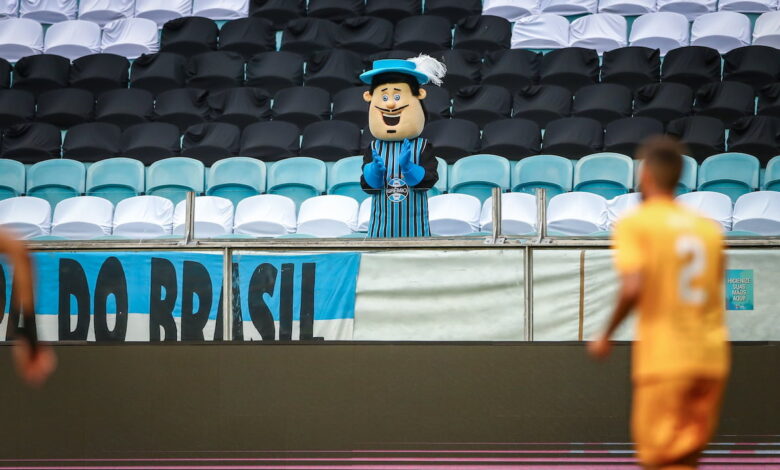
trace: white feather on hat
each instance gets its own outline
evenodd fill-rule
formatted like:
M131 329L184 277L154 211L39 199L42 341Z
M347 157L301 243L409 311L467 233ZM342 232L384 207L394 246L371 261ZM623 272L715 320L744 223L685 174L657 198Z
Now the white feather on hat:
M422 54L416 57L407 59L415 64L416 70L425 74L429 79L431 83L437 86L440 86L447 71L446 65L443 63L428 55Z

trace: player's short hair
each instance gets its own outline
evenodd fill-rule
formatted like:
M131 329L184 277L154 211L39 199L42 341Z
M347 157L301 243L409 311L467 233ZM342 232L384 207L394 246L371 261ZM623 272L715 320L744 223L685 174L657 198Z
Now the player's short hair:
M666 136L656 136L647 139L640 145L636 152L636 158L643 160L643 171L649 171L653 179L659 187L670 191L674 190L681 176L683 165L683 160L682 156L687 153L687 148L678 140L672 137Z

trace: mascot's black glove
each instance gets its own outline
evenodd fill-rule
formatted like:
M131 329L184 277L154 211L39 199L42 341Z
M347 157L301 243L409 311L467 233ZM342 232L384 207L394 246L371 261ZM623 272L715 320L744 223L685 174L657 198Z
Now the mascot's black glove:
M412 156L412 144L407 138L403 142L399 158L399 166L402 172L404 179L408 186L412 187L415 186L421 182L425 175L425 169L417 164L413 163Z

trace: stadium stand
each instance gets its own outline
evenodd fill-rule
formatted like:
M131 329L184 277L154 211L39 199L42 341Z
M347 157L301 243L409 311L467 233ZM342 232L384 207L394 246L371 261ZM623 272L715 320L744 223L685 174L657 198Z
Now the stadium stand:
M85 196L79 196L63 200L57 204L54 210L50 232L52 236L75 240L86 240L111 235L114 207L110 201L101 197Z
M111 158L91 164L87 170L85 191L86 195L101 197L116 205L122 200L141 195L145 190L145 176L146 170L140 161L127 158Z
M429 198L429 217L431 233L436 236L462 236L471 234L479 231L482 204L478 198L467 194L452 194L439 195Z
M537 209L536 198L531 195L519 193L503 193L501 196L502 210L501 223L503 233L509 235L526 235L535 232ZM480 230L484 232L489 232L493 230L492 211L492 197L490 197L483 203L480 219Z
M295 201L282 195L264 194L243 199L236 207L234 222L234 233L256 237L272 237L290 234L295 232L297 224Z
M69 129L65 136L62 149L62 157L77 160L84 162L94 162L119 156L121 152L121 140L122 130L116 124L91 122L75 125Z
M17 236L22 239L29 239L41 236L49 235L51 228L51 206L46 200L35 197L15 197L0 201L0 226L14 231Z
M359 203L353 198L339 195L323 195L307 199L300 204L296 233L318 237L339 237L348 235L357 231Z
M34 95L24 90L9 89L4 89L0 91L0 127L5 128L34 120L36 109L36 100Z
M508 191L510 186L511 171L509 162L506 158L493 155L472 155L459 160L453 165L449 175L448 188L449 193L466 194L476 197L482 203L490 197L493 188L498 188L503 192Z
M0 200L21 196L25 191L25 168L23 164L14 160L4 159L0 159Z
M706 191L699 190L699 191L683 194L677 197L678 201L708 217L717 222L722 227L724 231L730 231L732 227L732 201L728 196L718 192Z
M573 165L571 160L553 155L537 155L518 161L512 172L512 191L525 193L534 194L537 188L545 189L549 198L572 190L573 176Z
M607 229L608 223L607 201L600 195L587 192L569 192L553 196L548 203L548 230L568 235L587 235Z
M223 237L233 232L234 216L234 208L233 204L229 199L213 196L200 196L195 198L194 217L195 230L199 233L199 237L208 238ZM185 230L186 214L186 201L180 201L174 208L172 235L183 235Z
M174 205L169 199L152 195L144 195L125 199L116 205L114 212L112 235L116 236L137 239L155 238L172 234Z

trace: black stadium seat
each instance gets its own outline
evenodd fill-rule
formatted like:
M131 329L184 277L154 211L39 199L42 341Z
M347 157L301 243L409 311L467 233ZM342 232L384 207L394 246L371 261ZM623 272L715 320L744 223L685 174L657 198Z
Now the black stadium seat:
M427 120L432 121L440 119L447 119L451 117L451 107L452 105L450 92L445 88L433 85L428 85L423 87L426 91L426 97L422 102L427 114Z
M599 77L599 59L596 50L574 47L570 47L551 51L542 57L540 71L540 83L562 86L568 88L573 94L580 88L597 82Z
M633 90L644 85L660 81L660 72L661 66L659 50L642 47L624 47L604 52L601 68L601 81L605 83L611 83L623 85Z
M651 117L665 123L675 119L687 116L691 114L693 101L693 93L689 87L678 83L657 83L643 86L636 90L635 94L634 109L634 116L640 116Z
M539 153L541 146L541 132L539 126L533 121L522 119L504 119L489 123L483 129L481 153L500 155L511 160L516 160Z
M452 115L456 118L469 120L475 123L481 128L490 122L511 117L512 101L512 96L505 88L494 85L476 85L462 88L453 95Z
M10 87L11 81L11 72L13 68L11 64L6 60L0 57L0 89L5 89Z
M192 125L202 123L210 118L210 109L207 102L208 92L204 90L191 88L182 88L180 89L174 89L160 93L157 97L155 104L155 109L154 120L176 125L181 133Z
M527 119L534 121L543 129L549 121L569 116L571 112L572 102L572 94L568 89L555 85L543 85L539 86L527 86L520 89L513 97L513 117Z
M3 133L0 157L13 159L25 164L35 163L39 161L54 158L59 158L61 154L61 132L56 126L46 123L24 123L7 128Z
M447 20L441 17L433 16L418 15L403 19L398 22L395 27L393 47L396 49L413 51L417 53L423 52L428 54L437 53L451 48L452 39L451 26Z
M351 122L361 128L367 128L369 104L364 100L363 96L364 92L368 91L368 87L362 86L358 86L344 89L333 95L333 110L332 108L333 119L338 120Z
M430 15L436 15L441 16L447 19L453 24L468 16L481 14L482 8L482 0L425 0L425 14Z
M406 17L418 15L422 13L422 0L366 0L365 15L380 17L395 23Z
M338 49L333 49L326 51L320 51L313 54L309 59L306 66L306 73L304 77L305 86L312 86L321 88L333 94L346 88L362 84L359 78L364 69L364 62L356 52Z
M246 86L263 88L270 94L274 94L282 89L302 85L303 81L304 58L300 55L295 53L282 51L278 52L266 52L254 56L246 63Z
M459 49L469 49L482 53L499 50L505 50L510 48L512 29L511 23L506 19L496 16L486 15L482 16L477 14L462 19L457 23L454 34L453 47Z
M13 79L13 89L28 91L36 95L49 90L68 87L71 64L69 60L61 56L48 54L40 54L21 58L14 66Z
M283 31L282 38L281 50L297 53L305 57L309 57L313 52L334 48L338 32L338 25L328 20L317 18L301 18L289 22Z
M755 92L751 86L740 82L724 81L724 82L707 84L700 87L695 96L694 112L698 115L715 117L724 122L727 126L739 118L754 114L755 102Z
M622 85L605 83L582 87L574 95L572 116L589 117L597 120L604 126L614 120L631 116L632 112L633 95L630 89Z
M444 78L442 86L446 88L453 94L464 86L479 85L481 78L482 56L476 52L468 50L447 50L442 55L442 59L447 68L447 73Z
M297 125L282 121L267 121L249 125L244 130L241 137L240 156L259 158L265 161L276 161L298 155L300 144L300 131Z
M662 68L661 81L680 83L688 86L694 91L704 84L720 80L721 74L721 57L717 50L708 47L696 46L688 46L670 50L664 58Z
M120 146L121 156L132 158L142 161L146 165L162 159L180 155L180 141L181 135L178 128L173 124L162 122L153 122L134 125L124 130L121 137Z
M249 7L249 15L263 18L273 23L275 29L283 29L289 21L305 16L306 12L306 0L250 0Z
M386 19L367 16L346 19L340 26L336 40L336 47L349 50L365 56L378 52L392 49L394 31L393 24Z
M780 153L780 119L770 116L753 116L740 119L731 125L728 140L728 151L746 153L757 157L763 165Z
M139 88L147 90L156 95L168 90L178 88L184 88L186 80L185 73L187 61L182 55L166 52L159 52L161 53L142 55L132 63L130 85L133 88Z
M756 90L760 90L764 86L780 80L780 50L773 47L757 45L734 49L723 55L723 80L742 82L751 86Z
M181 155L199 160L208 166L221 159L238 155L240 147L241 130L234 124L213 122L193 125L185 131L182 143Z
M75 125L91 121L94 115L95 101L94 95L86 90L75 88L63 88L42 93L37 99L36 121L50 123L62 129L66 129Z
M130 126L150 121L154 113L154 96L148 91L141 89L124 88L105 92L98 96L95 107L95 121L112 123L124 129Z
M330 114L330 96L328 92L319 88L313 87L294 87L281 90L274 95L274 100L272 112L274 120L280 120L290 122L297 125L299 128L303 128L309 124L314 122L328 119Z
M214 21L207 18L199 17L183 17L168 21L163 26L161 35L160 52L170 52L180 54L187 57L217 49L219 30L217 25Z
M0 92L0 129L9 127L27 122L33 121L35 116L36 106L35 96L31 93L27 91L14 89L2 89Z
M196 55L190 58L187 65L186 74L188 87L214 90L242 86L244 81L244 59L240 54L224 51L213 51Z
M520 49L508 49L489 52L484 55L481 74L482 84L499 85L513 93L526 86L533 85L538 82L542 54Z
M663 134L664 130L664 124L655 119L647 117L630 117L612 121L605 126L604 151L633 155L638 145L651 136Z
M93 92L97 98L101 92L109 90L128 87L130 63L128 59L119 55L102 53L84 56L73 61L70 71L70 87L81 88Z
M667 126L666 132L670 135L677 137L688 147L688 155L700 162L706 158L714 154L721 153L725 150L725 128L722 122L718 119L708 116L691 116L673 120Z
M594 119L579 117L568 117L552 121L547 124L544 134L542 152L546 154L560 155L569 158L579 158L602 150L604 134L601 124Z
M86 162L93 162L109 158L120 156L122 130L118 126L109 123L90 122L76 125L70 128L64 137L62 157Z
M463 157L477 153L480 147L480 134L479 127L473 122L460 119L443 119L428 123L423 131L422 136L430 141L434 148L436 156L442 158L449 163L453 163Z
M262 89L246 87L238 88L230 88L213 92L208 95L208 105L211 110L211 117L213 121L230 123L242 128L261 120L268 120L271 116L271 99Z
M307 12L308 16L327 19L336 22L340 22L346 19L363 15L365 6L364 0L308 0Z
M771 116L780 117L780 83L775 83L761 88L758 94L758 103L757 114Z
M300 153L303 156L307 156L326 161L336 161L343 158L360 154L360 146L361 132L358 126L350 122L334 120L311 123L303 130Z
M370 65L373 61L387 59L400 59L404 60L410 58L412 58L418 55L417 53L411 51L396 49L385 51L376 52L370 55L366 58L366 63Z
M234 52L242 55L246 61L256 54L263 52L275 50L275 32L272 24L268 21L260 17L248 17L229 21L224 24L220 30L219 37L219 50Z

